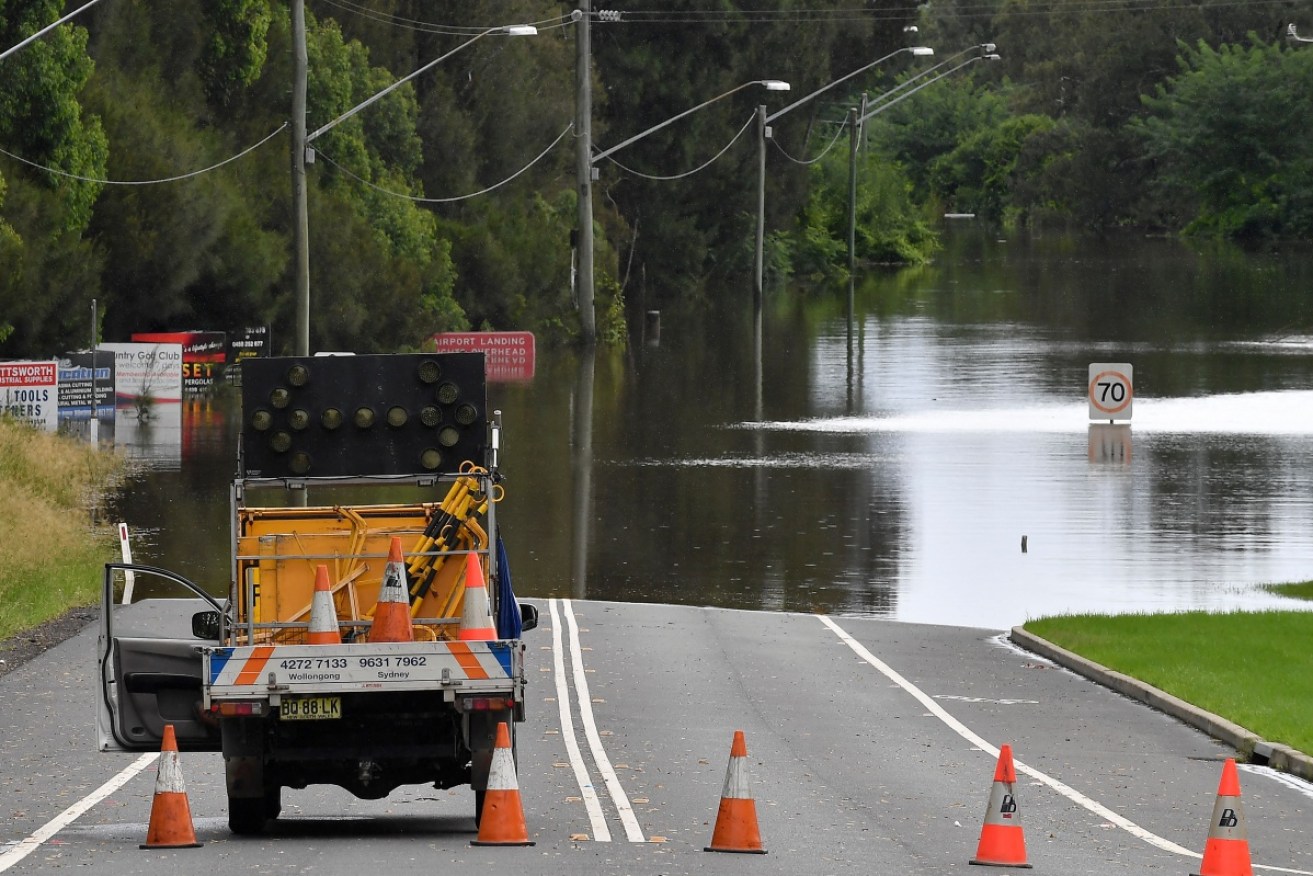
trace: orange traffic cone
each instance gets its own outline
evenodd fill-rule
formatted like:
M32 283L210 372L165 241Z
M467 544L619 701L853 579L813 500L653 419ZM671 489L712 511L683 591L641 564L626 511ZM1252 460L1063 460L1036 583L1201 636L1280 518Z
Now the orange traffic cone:
M180 765L174 725L166 724L164 730L161 751L157 769L157 776L146 841L139 847L144 849L157 848L194 848L203 845L196 840L190 809Z
M1214 807L1207 840L1200 868L1194 876L1252 876L1252 868L1235 759L1226 759Z
M745 739L743 731L736 730L733 738L728 769L711 842L705 851L765 854L758 826L754 799L750 793Z
M336 609L332 596L328 568L325 564L318 564L316 571L315 589L311 608L307 640L307 644L342 644Z
M1013 789L1016 777L1010 745L1005 744L1001 746L984 822L975 858L970 860L969 864L1019 868L1032 868L1027 861L1024 837Z
M409 642L414 640L409 607L409 594L402 554L400 537L393 536L390 542L389 553L375 608L373 622L366 640L371 643L396 642Z
M497 729L495 747L492 758L486 794L481 813L478 837L470 843L475 846L498 845L532 846L536 843L529 840L518 785L507 722L499 722Z
M464 599L461 625L459 630L458 639L462 641L471 641L498 640L498 635L492 620L489 600L480 562L477 553L468 553L466 564Z

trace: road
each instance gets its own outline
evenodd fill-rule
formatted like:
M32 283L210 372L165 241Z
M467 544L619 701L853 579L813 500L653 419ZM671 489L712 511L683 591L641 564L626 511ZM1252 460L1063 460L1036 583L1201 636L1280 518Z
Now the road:
M542 626L527 634L529 720L518 729L518 780L534 847L473 849L472 792L409 787L382 801L359 801L331 787L284 792L284 816L265 837L237 838L227 832L221 758L216 754L185 753L181 761L200 849L142 850L154 787L154 766L147 757L94 752L92 628L0 679L0 873L17 874L93 865L97 874L208 872L339 874L449 872L564 874L758 873L799 875L971 873L1001 743L1010 744L1018 762L1017 804L1033 871L1065 874L1197 873L1227 749L1193 729L1009 645L998 631L840 617L542 599ZM1313 787L1270 770L1245 767L1240 772L1246 826L1256 872L1313 875ZM766 856L704 853L711 836L735 729L746 733L748 769Z

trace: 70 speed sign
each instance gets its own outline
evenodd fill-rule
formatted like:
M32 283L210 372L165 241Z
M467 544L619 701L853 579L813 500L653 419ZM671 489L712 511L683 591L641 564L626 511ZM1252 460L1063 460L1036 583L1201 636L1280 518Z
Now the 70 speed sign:
M1131 420L1133 393L1133 369L1130 363L1091 363L1089 367L1088 398L1089 402L1089 420Z

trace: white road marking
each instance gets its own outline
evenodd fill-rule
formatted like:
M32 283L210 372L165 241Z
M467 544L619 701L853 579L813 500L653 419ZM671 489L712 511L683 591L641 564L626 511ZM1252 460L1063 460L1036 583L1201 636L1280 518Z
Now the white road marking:
M822 615L815 615L860 657L919 701L935 716L968 742L996 758L1000 750L983 739L947 712L933 699L873 654L829 617ZM1041 782L1068 799L1156 848L1183 856L1200 859L1202 855L1156 835L1056 779L1015 759L1014 769ZM1303 876L1313 876L1313 872L1265 865L1253 864L1254 868Z
M569 599L561 601L570 630L570 644L575 686L579 698L581 718L594 760L602 776L630 842L645 843L646 839L634 813L631 804L605 751L599 734L591 705L591 694L584 669L577 622Z
M0 873L5 871L25 858L99 802L120 788L152 764L159 757L159 753L149 753L141 756L129 766L91 793L68 808L32 834L19 842L15 846L0 853Z
M594 842L611 842L611 835L600 805L596 790L593 786L577 742L570 703L570 691L565 671L561 622L557 607L557 600L549 599L549 609L552 621L553 651L553 670L555 678L558 705L562 729L562 736L577 783L590 820Z

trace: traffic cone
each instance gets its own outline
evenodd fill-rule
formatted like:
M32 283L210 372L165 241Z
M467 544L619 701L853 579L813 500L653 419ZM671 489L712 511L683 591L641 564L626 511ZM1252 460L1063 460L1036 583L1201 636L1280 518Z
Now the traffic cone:
M389 553L375 608L373 622L367 637L368 642L373 643L414 641L409 608L409 592L402 555L401 539L393 535L390 542Z
M164 729L161 751L158 763L156 782L146 841L139 847L143 849L160 848L195 848L203 845L196 840L188 799L181 770L174 726L168 723Z
M1227 759L1224 765L1201 865L1195 876L1252 876L1252 868L1242 805L1241 792L1235 760Z
M307 643L312 645L327 644L342 644L336 609L332 595L327 565L319 564L316 570L316 580L310 615Z
M1003 744L1000 751L976 857L970 860L969 864L1019 868L1032 868L1031 864L1027 862L1024 837L1013 789L1016 777L1010 744Z
M733 739L723 792L710 845L704 848L705 851L765 854L758 826L755 805L749 787L746 744L743 731L736 730Z
M478 837L470 843L475 846L496 845L531 846L536 843L529 840L518 785L507 722L499 722L485 797L481 813Z
M480 562L477 553L468 553L466 564L464 597L462 617L458 638L462 641L474 641L497 640L498 635L492 620L489 600Z

